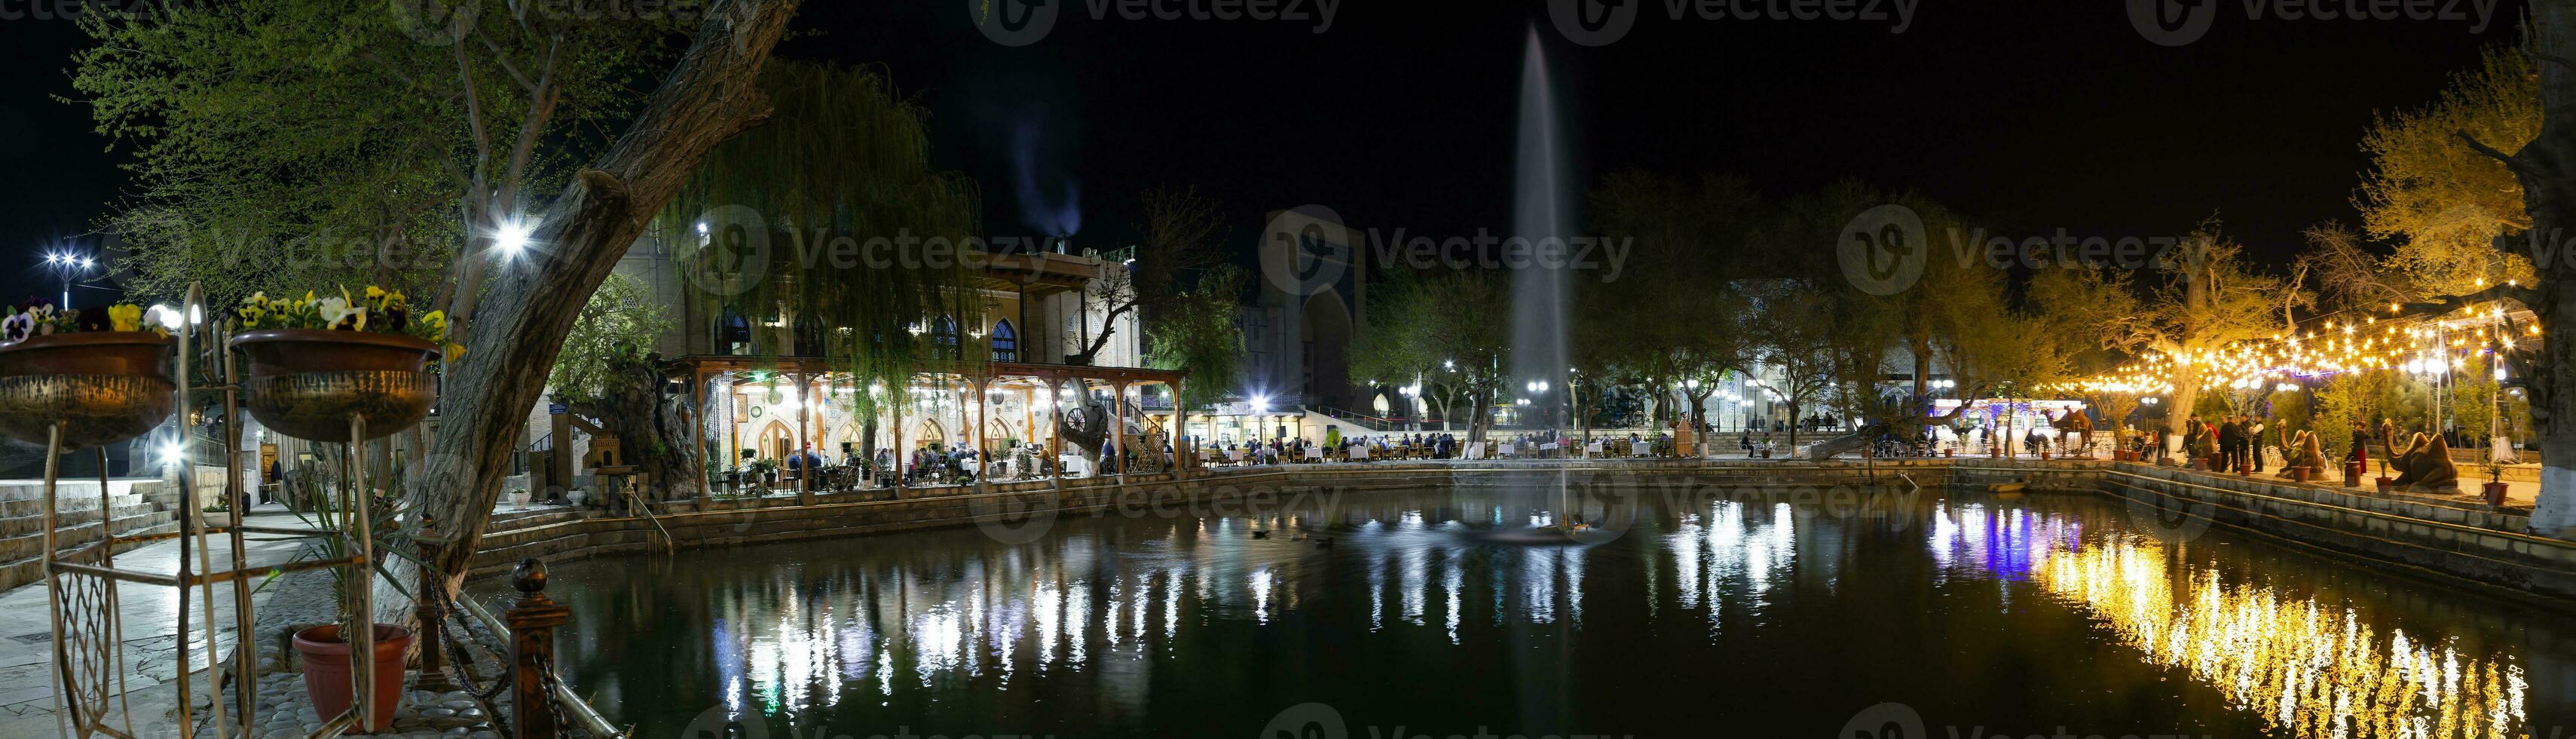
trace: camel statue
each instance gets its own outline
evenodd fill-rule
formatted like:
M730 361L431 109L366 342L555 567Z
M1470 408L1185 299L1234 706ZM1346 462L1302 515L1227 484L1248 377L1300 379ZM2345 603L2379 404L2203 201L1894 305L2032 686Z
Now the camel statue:
M2078 411L2070 410L2052 419L2052 426L2060 432L2062 441L2071 436L2074 442L2070 449L2078 454L2088 452L2094 427L2088 416Z
M2382 420L2382 439L2390 454L2389 466L2400 474L2392 481L2392 488L2416 492L2458 492L2458 473L2455 464L2451 461L2446 439L2436 435L2428 435L2420 432L2413 434L2404 450L2400 452L2395 445L2395 430L2393 422Z
M2311 431L2302 430L2284 440L2283 448L2290 454L2279 475L2286 478L2295 476L2292 470L2304 467L2310 469L2312 474L2320 474L2325 467L2325 461L2318 437ZM2289 433L2285 430L2285 436Z

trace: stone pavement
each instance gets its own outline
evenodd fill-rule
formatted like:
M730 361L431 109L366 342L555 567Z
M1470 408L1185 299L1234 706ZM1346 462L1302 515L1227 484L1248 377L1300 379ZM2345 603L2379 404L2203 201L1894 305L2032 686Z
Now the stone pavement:
M290 626L330 622L336 610L330 574L309 570L252 583L256 660L261 674L253 737L300 736L309 724L318 727L295 664L285 656L282 636ZM173 588L118 582L118 611L122 629L129 720L138 737L174 737L189 734L176 725L177 673L181 666L177 623L178 591ZM56 736L59 730L52 677L51 610L45 585L40 582L0 592L0 738ZM397 715L397 729L408 735L492 737L485 708L464 694L414 693ZM211 737L202 629L205 613L192 590L187 615L195 641L186 662L192 668L193 710L202 736ZM245 558L254 566L280 564L295 560L304 537L250 533L245 536ZM115 557L118 568L170 573L177 571L178 540L155 542ZM237 645L230 584L214 587L215 644L228 657ZM273 504L252 507L245 519L249 526L307 528L301 517ZM224 537L217 536L207 553L217 569L228 567L232 555Z

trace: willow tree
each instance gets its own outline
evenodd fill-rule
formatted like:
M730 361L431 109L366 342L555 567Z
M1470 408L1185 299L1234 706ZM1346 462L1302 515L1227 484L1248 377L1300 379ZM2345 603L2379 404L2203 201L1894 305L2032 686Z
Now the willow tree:
M966 275L986 256L978 242L979 193L969 178L931 166L925 110L875 68L781 61L765 71L758 83L777 107L768 124L718 146L662 215L665 233L675 234L675 253L707 314L728 310L752 324L790 329L807 347L819 347L855 380L849 408L873 429L884 399L876 388L892 388L896 399L925 368L989 355L967 351L968 332L954 327L986 315L983 296L966 287ZM755 330L754 348L767 355L795 353L775 345L782 331Z

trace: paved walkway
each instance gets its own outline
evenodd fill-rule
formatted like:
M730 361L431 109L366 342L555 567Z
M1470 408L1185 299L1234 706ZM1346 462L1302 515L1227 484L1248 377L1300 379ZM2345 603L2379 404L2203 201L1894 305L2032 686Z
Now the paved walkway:
M299 673L281 654L280 634L293 625L329 622L336 611L328 572L307 571L251 583L260 687L252 737L299 736L319 723L307 701ZM179 653L177 588L118 582L118 611L124 638L126 694L131 713L111 718L129 720L138 737L170 737L186 735L175 723ZM0 593L0 736L13 739L57 736L59 731L52 678L51 608L46 587L40 582ZM414 692L397 716L397 732L415 736L466 735L492 739L485 708L466 695ZM187 615L195 643L188 656L195 716L203 728L208 715L202 627L206 615L192 590ZM304 537L250 533L245 536L245 557L254 567L294 561ZM174 539L154 543L116 556L117 567L175 574L180 543ZM214 587L214 619L218 652L229 656L237 643L230 584ZM245 521L249 526L307 528L301 517L273 504L252 507ZM215 537L208 553L217 568L229 567L231 553L225 537Z

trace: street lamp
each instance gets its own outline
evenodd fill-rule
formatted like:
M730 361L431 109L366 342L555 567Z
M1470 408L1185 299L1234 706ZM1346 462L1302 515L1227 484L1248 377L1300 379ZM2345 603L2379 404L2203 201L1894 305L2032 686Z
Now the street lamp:
M76 277L86 276L86 272L97 265L94 258L62 252L55 252L46 254L44 260L46 265L55 272L62 283L62 291L60 301L57 306L59 310L69 311L72 307L69 297L69 289Z

